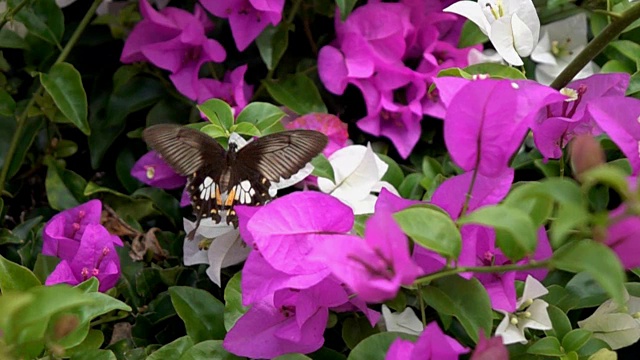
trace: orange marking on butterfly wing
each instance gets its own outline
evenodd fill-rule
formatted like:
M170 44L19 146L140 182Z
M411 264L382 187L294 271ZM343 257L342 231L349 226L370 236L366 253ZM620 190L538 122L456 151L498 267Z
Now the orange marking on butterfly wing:
M237 186L236 188L235 186L229 190L228 195L225 201L224 205L227 209L228 208L232 207L235 201L236 190Z

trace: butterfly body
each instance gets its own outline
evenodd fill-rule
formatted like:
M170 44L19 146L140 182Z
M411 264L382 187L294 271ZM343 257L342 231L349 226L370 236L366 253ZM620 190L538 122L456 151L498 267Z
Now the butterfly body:
M264 204L275 195L272 184L291 177L301 169L327 145L327 139L324 134L309 130L295 130L267 135L250 142L240 149L231 141L227 151L212 138L197 130L176 125L163 124L150 127L143 132L143 138L152 148L162 155L166 162L177 172L188 177L187 189L197 220L196 227L188 236L192 238L202 218L210 218L216 223L220 223L224 214L227 223L237 226L237 217L233 208L237 204L254 206Z

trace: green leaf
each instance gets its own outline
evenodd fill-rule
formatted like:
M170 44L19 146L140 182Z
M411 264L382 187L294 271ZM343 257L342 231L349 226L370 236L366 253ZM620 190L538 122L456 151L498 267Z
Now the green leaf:
M41 351L41 347L44 343L44 336L53 336L53 334L46 335L49 328L53 332L54 324L49 325L50 319L55 316L72 310L82 305L89 304L91 300L84 294L80 290L72 288L67 285L57 285L53 286L37 286L27 290L32 296L28 305L21 307L11 314L11 318L8 325L3 327L4 336L7 343L18 345L20 349L19 354L25 357L33 358ZM31 344L28 348L19 344ZM64 320L64 318L57 317L55 320Z
M581 178L585 193L596 185L599 184L604 184L615 190L623 199L627 199L631 196L627 180L628 174L618 167L606 164L589 170L582 174Z
M207 292L200 289L182 286L169 287L169 293L171 297L171 301L179 316L184 321L187 333L196 343L206 340L210 340L223 339L226 332L224 326L224 305L217 299Z
M62 339L58 341L58 345L69 348L80 345L89 333L91 321L97 317L108 313L115 310L120 310L128 312L132 310L127 304L117 299L103 293L97 292L87 292L84 297L89 303L81 306L71 312L77 316L78 324L77 328L71 332ZM85 286L91 287L91 283Z
M51 274L57 265L60 261L60 259L50 256L46 256L38 253L36 260L34 268L34 273L41 283L44 283L49 274Z
M272 104L260 102L254 102L247 105L240 113L237 117L236 123L248 122L255 125L263 135L273 132L267 130L276 127L276 125L280 124L280 121L286 114L278 107Z
M577 351L588 342L592 335L591 331L580 329L575 329L566 334L562 339L562 346L566 352Z
M404 179L404 174L402 170L396 161L386 155L382 154L377 154L377 156L389 166L387 170L381 180L381 181L385 181L397 188L399 187Z
M483 34L477 25L471 21L465 21L465 22L462 28L458 44L458 48L463 48L487 42L489 40L487 35Z
M331 164L328 160L322 153L312 159L311 163L314 167L312 175L329 179L330 180L335 183L335 177L334 170Z
M562 247L555 252L552 259L552 263L555 268L562 270L576 273L584 271L593 277L596 281L618 304L624 304L624 271L616 254L608 247L600 243L591 240L573 241Z
M148 187L137 189L131 196L134 198L145 198L151 200L154 207L167 216L174 226L182 224L182 217L180 213L180 204L178 200L163 190L158 188Z
M601 348L590 356L587 360L617 360L618 358L617 352L610 350L606 348Z
M422 206L409 208L392 215L405 234L412 238L417 244L425 248L436 252L448 259L457 259L460 253L461 247L461 236L457 227L451 218L440 210Z
M257 127L254 125L250 123L246 122L241 122L243 123L238 123L234 125L230 128L230 132L234 132L239 134L241 135L245 135L253 137L254 136L260 136L261 134Z
M526 76L520 71L516 68L501 64L493 63L482 63L469 66L463 69L467 73L472 75L481 74L489 74L491 78L500 79L526 79Z
M23 9L16 14L14 18L25 25L28 30L30 35L33 35L49 43L57 46L61 48L60 43L64 30L64 17L61 9L54 2L48 1L38 1L32 5Z
M224 348L221 340L208 340L196 344L185 352L178 360L241 360L245 358L242 358L234 355L227 352Z
M93 349L93 350L82 351L75 354L71 357L71 360L117 360L116 355L110 350Z
M192 339L188 336L184 336L175 340L170 343L163 346L159 349L154 352L145 359L147 360L154 360L175 359L179 359L181 355L194 345Z
M637 64L640 59L640 45L632 41L628 40L616 40L611 42L610 42L603 52L610 58L615 59L633 64Z
M572 326L570 321L564 311L557 307L553 305L549 305L547 309L548 314L552 323L552 330L546 330L545 333L549 336L553 336L559 339L563 339L566 334L572 330Z
M640 71L637 71L631 76L629 85L626 92L626 96L633 96L637 98L640 96Z
M90 278L75 286L75 288L76 288L83 291L83 292L88 293L97 292L99 289L99 280L95 277L90 277Z
M207 117L212 124L216 125L221 128L226 130L230 129L234 122L233 110L231 108L224 100L213 98L197 106L200 111Z
M579 272L565 285L566 290L571 298L573 299L570 309L577 309L595 307L600 305L611 297L606 292L588 272Z
M351 13L357 2L357 0L335 0L338 7L340 11L340 16L342 21L345 21L347 18Z
M143 76L135 76L120 83L111 90L107 85L107 89L99 89L105 93L92 94L92 100L89 120L92 132L89 138L89 147L91 158L91 164L94 169L98 168L103 158L116 138L124 131L128 114L138 111L157 102L159 98L165 95L166 91L165 86L158 80ZM117 83L118 75L128 71L117 71L114 75L114 83Z
M277 66L281 58L287 49L288 45L288 34L291 26L286 22L282 22L276 27L270 25L256 38L256 42L260 55L268 70L274 70Z
M0 115L9 116L13 116L16 108L16 104L15 102L9 93L4 89L0 89Z
M206 134L215 139L228 138L229 134L226 129L224 129L217 124L210 124L203 126L200 131Z
M56 160L50 156L46 156L44 162L48 168L45 182L45 186L47 193L47 198L51 207L56 210L65 210L76 206L87 200L83 192L87 185L85 179L75 173L60 166Z
M41 284L37 277L27 268L23 266L10 261L0 255L0 293L5 293L8 291L12 291L27 290Z
M317 87L311 79L302 73L298 73L280 80L266 80L262 82L271 96L278 102L298 114L304 114L317 112L322 113L326 113L327 109L323 102Z
M43 117L25 119L26 123L22 133L21 139L18 139L18 144L11 160L10 158L10 167L8 173L8 179L14 176L25 163L25 158L29 149L40 129L46 122ZM6 157L12 138L16 131L17 126L14 118L0 117L0 167L4 167L5 161L7 161Z
M16 33L4 26L0 31L0 48L7 49L20 49L29 50L29 44L21 37Z
M118 214L121 218L126 219L140 220L148 216L159 214L152 201L147 198L135 198L118 192L109 188L102 187L92 182L89 182L84 191L84 195L88 197L94 197L100 195L104 203L108 203Z
M78 146L75 142L68 140L63 139L58 141L55 148L54 157L59 158L63 158L71 156L75 154L78 150Z
M288 354L276 357L274 360L311 360L313 359L305 355L298 353L294 353L296 354Z
M391 332L383 332L368 337L362 341L352 350L347 359L348 360L384 360L387 352L390 346L395 340L399 338L407 340L415 340L416 336L403 333Z
M564 351L562 351L560 343L557 338L553 337L546 337L539 340L534 343L527 349L527 353L531 354L547 356L554 356L556 357L564 355Z
M425 176L421 173L411 173L406 176L400 185L398 189L399 194L403 197L409 199L420 200L424 191L420 184L422 180Z
M350 317L344 320L342 324L342 337L345 343L350 349L354 349L361 341L367 338L372 335L381 332L376 328L371 326L371 325L366 317L360 316L362 317Z
M479 332L482 330L486 334L491 333L493 317L490 301L487 293L483 285L475 278L468 280L458 276L449 276L449 277L436 280L430 285L422 287L421 291L424 301L430 306L434 308L437 312L457 318L471 339L476 343L479 338Z
M65 63L60 63L55 65L50 69L48 74L40 73L40 79L43 86L51 96L57 106L64 115L77 127L86 135L89 135L91 132L87 118L88 111L87 98L82 82L81 75L71 64Z
M591 219L591 216L586 208L582 206L577 206L573 204L561 204L556 211L555 218L550 227L550 242L553 248L557 248L564 244L570 235L576 233L580 233L579 229L583 229L588 226Z
M227 331L233 327L239 318L247 312L248 308L242 305L241 280L241 272L237 272L228 282L224 290L224 298L225 302L224 315L224 326Z
M102 345L104 341L104 335L102 331L98 330L91 329L84 340L79 344L75 347L69 348L65 351L65 356L72 356L72 357L76 354L80 355L95 350L99 349Z
M532 221L523 211L517 208L505 205L485 207L477 210L458 219L458 224L462 225L471 223L476 224L486 225L496 229L496 244L508 258L515 262L534 252L537 245L537 230Z

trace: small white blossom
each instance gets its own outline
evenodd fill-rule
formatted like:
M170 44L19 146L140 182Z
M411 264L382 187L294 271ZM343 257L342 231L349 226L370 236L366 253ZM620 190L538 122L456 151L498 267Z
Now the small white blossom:
M226 219L223 218L221 222L216 224L209 218L204 218L201 222L193 240L185 239L183 244L184 262L187 266L199 264L208 264L210 265L206 272L209 277L216 285L221 286L221 279L220 275L221 269L230 266L240 263L246 259L252 247L246 245L240 236L239 231L232 226L226 224ZM183 218L185 231L188 233L195 227L195 223ZM204 243L208 244L208 248L201 248Z
M630 296L625 290L625 304L621 306L612 300L605 301L591 316L584 320L578 322L579 327L593 332L593 337L604 341L610 346L613 351L633 344L640 340L640 297Z
M334 171L335 183L328 179L319 177L318 184L320 190L333 196L352 208L355 214L362 214L373 213L377 197L371 193L378 192L384 188L397 195L395 188L390 184L381 180L388 169L388 165L375 154L369 144L367 147L360 145L351 145L334 152L328 159Z
M390 309L384 304L382 306L382 314L387 332L400 332L419 336L425 328L422 323L413 310L409 306L402 313L392 313Z
M551 83L564 69L584 48L587 44L587 19L585 14L579 14L541 27L541 38L537 46L531 54L531 59L538 63L535 70L536 78L540 83L547 85ZM598 67L591 61L576 75L575 79L585 78L593 74L598 71Z
M547 294L548 290L532 276L528 276L525 282L523 294L516 304L517 310L512 314L501 311L505 316L498 326L495 333L496 336L501 336L504 344L523 343L528 342L523 331L527 328L542 330L549 330L553 328L547 311L548 303L537 298Z
M451 12L465 17L476 24L484 34L488 36L492 44L505 61L516 66L524 65L521 58L531 54L538 42L540 29L540 22L532 0L478 0L477 4L470 1L459 1L444 9L445 12Z

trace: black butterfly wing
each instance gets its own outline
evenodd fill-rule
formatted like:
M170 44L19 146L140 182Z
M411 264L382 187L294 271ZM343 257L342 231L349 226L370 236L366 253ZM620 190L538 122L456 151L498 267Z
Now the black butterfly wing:
M309 130L293 130L267 135L249 143L238 152L236 163L247 167L259 173L271 182L277 182L283 179L287 179L296 173L301 169L324 149L328 142L327 136L317 131Z
M193 232L188 235L192 239L202 217L211 217L216 223L220 222L221 218L218 212L222 207L221 190L219 186L220 177L226 166L226 151L211 137L197 130L177 125L163 124L147 128L143 133L143 137L150 147L157 151L176 172L189 177L187 187L197 220L197 224Z
M211 137L197 130L178 125L168 124L161 124L149 127L143 131L143 138L149 146L161 154L165 161L176 171L182 175L187 176L193 176L199 170L203 168L205 164L210 165L222 164L225 160L226 151Z
M230 181L231 186L225 206L229 210L227 214L227 222L237 226L237 218L232 208L234 204L251 205L262 205L273 197L269 192L271 183L290 178L305 166L309 161L323 150L328 141L326 136L320 132L309 130L293 130L268 135L254 140L238 151L236 159L231 168Z

